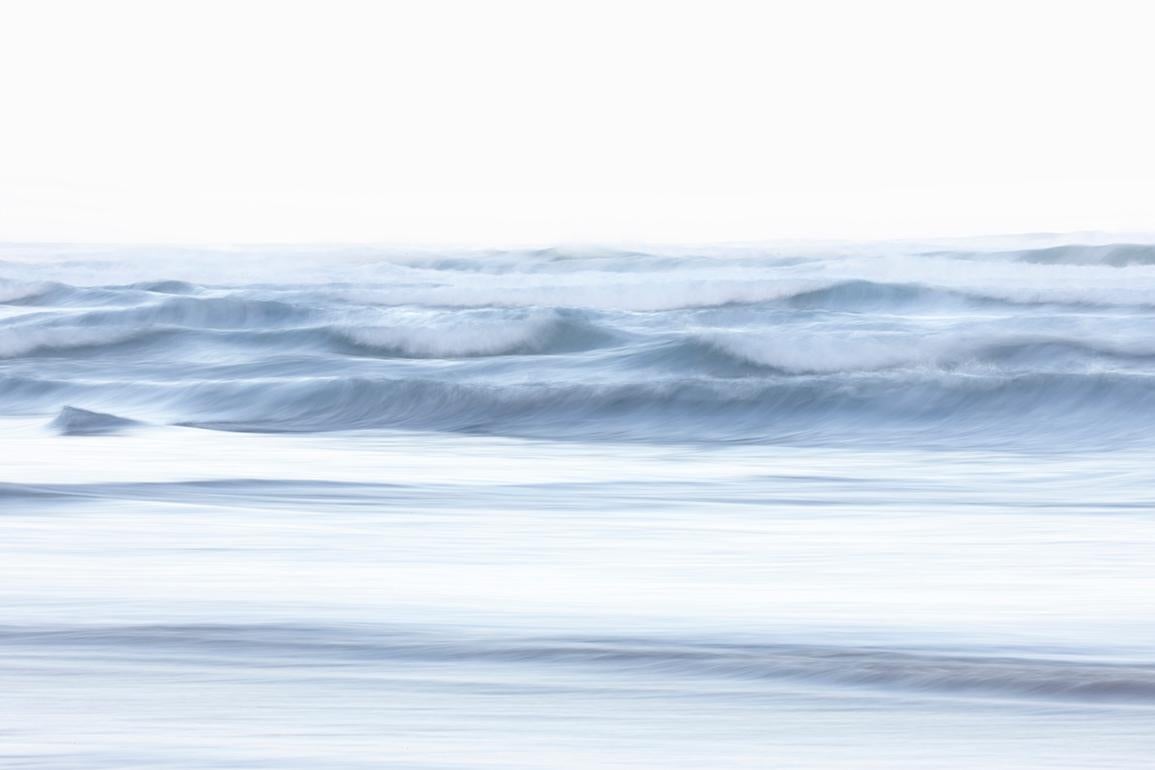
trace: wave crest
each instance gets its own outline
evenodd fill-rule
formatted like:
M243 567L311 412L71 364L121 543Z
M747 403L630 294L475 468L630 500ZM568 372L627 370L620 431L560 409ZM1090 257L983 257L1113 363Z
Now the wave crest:
M338 329L337 333L347 341L360 348L402 357L423 358L460 358L528 354L571 352L590 348L611 339L609 334L581 318L556 311L543 311L518 317L496 316L464 316L422 325L367 326Z
M61 434L70 436L103 435L116 433L141 424L133 420L106 413L91 411L69 406L65 406L49 426Z
M866 334L809 334L742 331L702 333L691 338L693 344L700 344L737 362L789 374L834 374L922 368L944 370L964 368L991 370L1004 369L1030 371L1059 367L1078 360L1086 366L1100 366L1106 361L1148 361L1155 358L1155 345L1139 341L1082 339L1057 336L1015 334L991 335L917 335L906 332Z

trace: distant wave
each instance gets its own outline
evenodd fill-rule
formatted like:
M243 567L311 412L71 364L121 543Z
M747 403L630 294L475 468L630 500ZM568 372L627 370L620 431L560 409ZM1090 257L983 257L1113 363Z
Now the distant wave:
M632 251L596 249L365 255L311 261L299 253L285 255L270 272L271 256L238 252L195 263L184 260L86 260L0 265L0 393L5 413L53 416L66 407L158 423L253 431L427 430L592 439L707 441L923 441L1043 446L1058 441L1136 441L1155 426L1155 271L1145 257L1155 246L1054 244L1029 240L1017 250L921 251L908 245L890 252L736 249Z
M122 287L128 289L134 289L153 293L183 295L200 293L204 289L194 284L186 281L172 280L155 280L135 283Z
M994 281L980 283L965 275L953 276L945 275L936 280L930 279L908 283L889 283L866 280L841 281L827 287L801 292L788 298L795 306L833 309L862 310L919 306L958 307L972 303L988 306L999 303L1014 305L1034 305L1041 304L1155 307L1155 296L1143 286L1115 285L1102 285L1090 280L1079 281L1080 276L1064 276L1064 280L1051 283L1030 283L1017 276L1019 280L1002 283Z
M59 353L86 348L96 348L118 344L137 337L142 334L142 330L111 327L58 326L51 327L0 327L0 358L13 358L50 352Z
M785 299L824 286L828 282L813 280L769 279L764 276L691 276L642 281L635 277L602 281L561 281L551 277L526 285L477 285L382 287L353 290L341 294L345 300L373 305L420 305L467 308L496 307L549 307L652 312L766 302Z
M53 284L48 282L31 283L16 281L7 281L0 279L0 304L16 304L43 297L51 292L57 287Z
M0 359L49 355L94 356L135 343L138 349L149 344L158 355L170 354L182 344L197 341L222 348L226 345L247 347L263 353L279 351L318 351L336 355L368 355L405 358L451 359L523 354L540 354L582 351L614 342L615 335L588 321L555 313L543 313L529 317L480 320L432 325L410 324L389 326L356 325L344 322L276 329L243 327L243 318L234 322L243 328L219 328L226 324L221 318L210 319L211 326L181 326L150 320L140 323L140 316L158 320L163 314L143 313L125 314L115 319L121 323L101 324L91 312L59 325L24 323L0 328Z
M1004 337L959 336L943 337L910 334L870 335L781 335L772 332L706 333L690 339L687 344L700 345L739 362L792 374L821 374L869 372L903 368L951 369L963 367L982 368L988 373L1000 367L1016 367L1020 371L1038 368L1040 364L1076 360L1092 363L1111 360L1155 362L1155 344L1137 341L1074 339L1057 336L1008 335Z
M272 328L306 321L317 316L311 308L297 303L265 299L226 296L222 297L172 297L156 303L125 308L91 311L80 315L70 322L87 326L130 326L141 327L164 325L217 329L235 329Z
M1131 243L1111 243L1109 244L1069 244L1029 249L992 252L978 255L986 259L996 259L1046 265L1099 265L1115 267L1123 267L1135 265L1155 265L1155 244ZM960 253L949 253L953 256L971 257L976 255L965 253Z

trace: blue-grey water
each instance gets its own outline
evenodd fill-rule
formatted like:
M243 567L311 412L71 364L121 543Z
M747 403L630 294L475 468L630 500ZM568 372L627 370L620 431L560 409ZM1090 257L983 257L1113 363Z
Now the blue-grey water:
M25 246L0 247L0 767L45 770L520 770L1149 768L1155 743L1155 245L1037 236L964 242L626 250L457 251L332 248L201 249Z

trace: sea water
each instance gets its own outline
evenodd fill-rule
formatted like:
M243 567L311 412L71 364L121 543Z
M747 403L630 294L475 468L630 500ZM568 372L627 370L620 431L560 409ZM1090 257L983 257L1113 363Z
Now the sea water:
M49 770L712 769L1148 768L1155 744L1155 245L1036 235L962 242L480 251L333 247L220 249L6 246L0 252L0 766Z

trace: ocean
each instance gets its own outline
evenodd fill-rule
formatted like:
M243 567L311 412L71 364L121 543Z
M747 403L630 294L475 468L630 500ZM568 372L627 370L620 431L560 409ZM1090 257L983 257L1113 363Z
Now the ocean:
M217 248L6 245L0 251L0 767L39 770L867 770L1149 768L1155 746L1155 245L1096 236L1032 236L917 242L495 250L332 246Z

